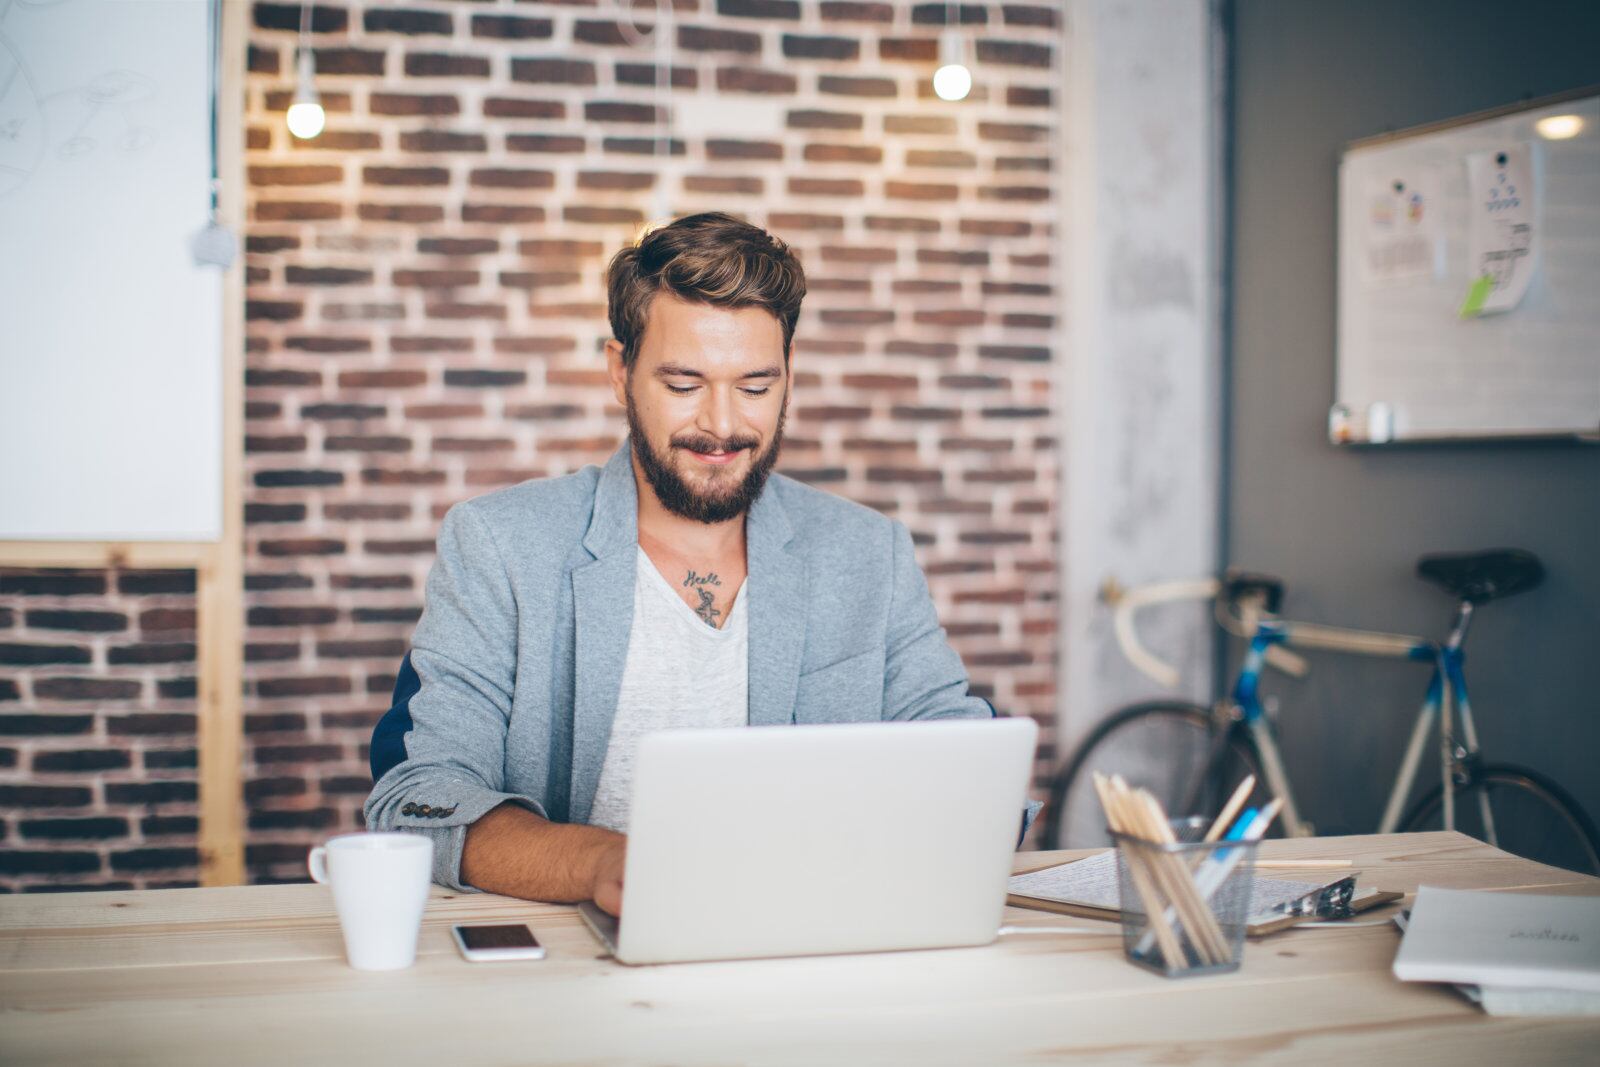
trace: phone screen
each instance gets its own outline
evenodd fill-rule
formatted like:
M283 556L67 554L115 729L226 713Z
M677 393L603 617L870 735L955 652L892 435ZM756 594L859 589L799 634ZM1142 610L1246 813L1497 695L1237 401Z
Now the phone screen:
M456 926L465 947L470 950L521 948L537 948L538 943L530 928L524 924Z

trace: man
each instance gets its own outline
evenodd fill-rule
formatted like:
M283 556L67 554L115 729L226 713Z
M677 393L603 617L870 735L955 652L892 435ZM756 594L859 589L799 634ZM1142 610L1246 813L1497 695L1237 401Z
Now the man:
M629 437L603 468L511 487L454 506L445 517L413 646L371 748L375 785L364 809L369 828L423 832L434 838L436 881L554 903L589 899L619 915L633 759L641 736L653 730L699 726L988 717L993 709L969 693L964 668L944 638L905 527L861 506L773 474L791 391L793 336L806 286L800 264L783 242L726 214L680 218L614 256L607 273L612 340L605 345L610 381L627 414Z

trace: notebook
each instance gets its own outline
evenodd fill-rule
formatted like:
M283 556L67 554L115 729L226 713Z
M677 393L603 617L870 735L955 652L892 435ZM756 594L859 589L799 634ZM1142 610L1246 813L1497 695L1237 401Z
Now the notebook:
M1500 990L1535 989L1600 994L1600 898L1456 890L1424 886L1418 890L1403 940L1392 969L1401 980L1458 983Z

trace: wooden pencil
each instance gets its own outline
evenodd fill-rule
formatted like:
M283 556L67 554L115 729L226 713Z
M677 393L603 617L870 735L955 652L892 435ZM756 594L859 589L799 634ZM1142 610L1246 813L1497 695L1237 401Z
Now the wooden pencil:
M1185 962L1181 947L1165 916L1165 904L1153 883L1151 873L1145 866L1145 857L1132 848L1120 848L1120 852L1130 880L1145 906L1147 919L1168 968L1180 966ZM1130 834L1119 799L1113 796L1110 782L1097 771L1093 776L1093 783L1110 826L1119 833Z
M1241 809L1254 788L1256 781L1255 775L1249 775L1241 782L1210 827L1203 840L1208 843L1216 841L1228 828Z

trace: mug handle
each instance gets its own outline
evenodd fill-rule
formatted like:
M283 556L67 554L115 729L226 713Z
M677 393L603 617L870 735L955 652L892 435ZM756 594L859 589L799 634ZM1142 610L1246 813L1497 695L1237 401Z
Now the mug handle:
M309 851L307 865L311 877L316 883L326 884L330 882L326 866L327 848L318 845Z

